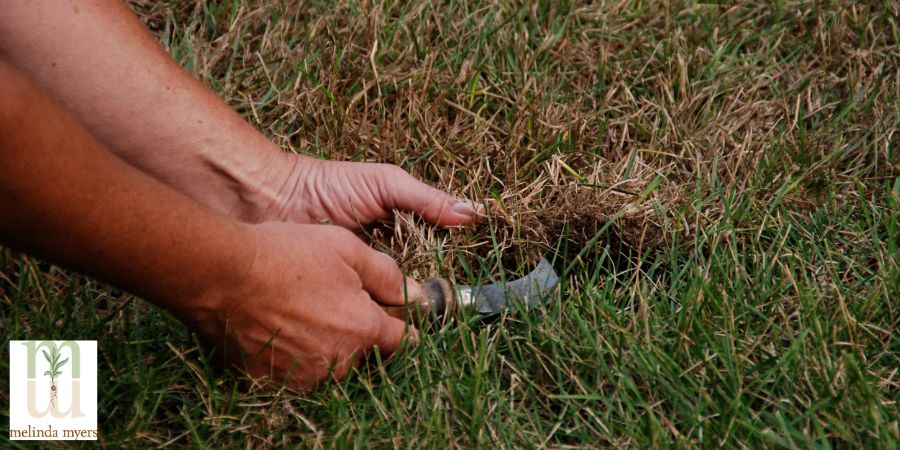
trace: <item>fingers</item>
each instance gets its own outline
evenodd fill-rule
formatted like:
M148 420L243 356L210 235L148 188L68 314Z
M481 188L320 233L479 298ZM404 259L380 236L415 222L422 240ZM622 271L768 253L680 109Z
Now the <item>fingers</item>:
M363 289L370 294L376 302L387 305L401 305L405 303L403 292L404 277L396 263L390 256L372 249L362 243L361 247L357 254L356 263L354 267L361 280Z
M348 231L334 227L333 231L340 234L333 239L347 244L342 246L334 246L340 249L341 256L353 269L359 277L363 290L367 292L372 299L383 305L401 305L405 304L404 288L405 278L393 258L383 253L373 250ZM391 317L380 307L368 302L374 310L373 315L378 319L378 327L373 327L372 339L383 351L392 352L396 349L400 342L407 326L405 322Z
M484 217L485 211L484 206L477 202L459 199L440 190L423 183L396 166L382 165L383 173L380 177L379 184L381 188L383 206L388 209L398 209L402 211L414 212L433 224L443 226L457 226L464 225L479 221Z
M407 325L404 321L391 317L379 308L379 312L381 319L381 325L379 333L374 343L382 354L390 354L395 352L400 345L407 330L409 331L410 339L418 340L417 330L413 327Z
M356 272L362 284L362 288L375 300L379 303L387 305L404 305L403 286L403 275L393 258L369 247L352 233L344 229L334 227L331 231L339 234L333 238L333 242L343 245L335 245L344 261Z
M337 355L332 364L326 364L320 365L320 373L316 374L316 379L322 379L326 373L321 372L322 368L328 370L332 378L339 380L345 378L352 368L361 360L363 355L377 348L381 355L389 355L397 351L403 341L404 336L408 331L410 340L418 343L418 334L416 329L402 321L389 316L377 307L373 307L373 313L377 319L377 324L369 328L369 332L364 334L364 341L363 346L350 352ZM362 325L359 329L365 329Z

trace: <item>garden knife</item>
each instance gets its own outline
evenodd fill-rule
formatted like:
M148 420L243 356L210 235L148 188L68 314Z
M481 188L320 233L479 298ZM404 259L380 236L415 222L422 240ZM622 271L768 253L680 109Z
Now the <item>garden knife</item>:
M468 309L481 314L493 314L509 308L516 303L536 306L552 302L553 292L558 283L559 279L552 266L544 257L535 268L526 276L509 282L476 286L463 285L453 286L444 278L434 278L425 283L420 283L408 277L406 281L406 292L407 304L400 306L381 306L389 315L402 320L410 319L416 321L441 319L454 315L458 308Z

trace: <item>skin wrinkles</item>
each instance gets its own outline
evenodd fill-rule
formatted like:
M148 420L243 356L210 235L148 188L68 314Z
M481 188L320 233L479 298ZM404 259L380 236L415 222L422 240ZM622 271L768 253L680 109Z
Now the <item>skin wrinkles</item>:
M320 361L339 362L335 375L343 376L356 356L377 347L387 355L397 349L406 333L416 331L384 313L378 303L399 302L403 276L393 259L370 248L352 233L361 226L390 216L391 209L421 213L427 221L443 226L467 225L480 220L479 214L460 214L433 205L452 205L461 200L421 182L395 166L325 161L282 151L167 55L127 6L117 0L8 0L0 10L0 156L0 243L112 283L172 312L211 345L229 348L230 362L255 376L288 377L291 386L301 389L313 386L327 376ZM239 354L264 356L244 366ZM58 13L76 6L80 14ZM275 348L266 347L277 331ZM336 225L317 225L323 220Z

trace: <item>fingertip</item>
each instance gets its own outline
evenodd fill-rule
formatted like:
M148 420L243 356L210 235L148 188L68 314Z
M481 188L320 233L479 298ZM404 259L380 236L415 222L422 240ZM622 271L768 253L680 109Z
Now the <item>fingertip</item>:
M486 217L486 209L483 204L468 200L456 199L451 201L451 206L440 211L439 216L430 221L438 225L449 227L463 226L478 223Z
M460 216L474 218L485 215L485 206L482 204L474 201L461 199L457 199L452 208L452 212Z
M486 208L480 203L457 198L440 189L427 185L396 166L390 166L385 168L391 171L384 177L383 189L386 207L416 213L430 223L440 226L449 227L466 225L480 221L485 215Z
M409 326L403 321L392 317L382 311L382 323L381 332L377 344L379 348L383 353L390 354L396 351L400 346L406 333L407 328L415 329Z

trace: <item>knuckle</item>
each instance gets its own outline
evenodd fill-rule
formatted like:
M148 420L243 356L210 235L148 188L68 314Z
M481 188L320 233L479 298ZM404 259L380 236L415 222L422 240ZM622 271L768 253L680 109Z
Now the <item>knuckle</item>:
M336 226L328 225L325 237L330 241L330 245L341 253L346 255L358 251L361 242L352 232L344 228Z
M375 193L387 209L395 208L398 194L398 188L407 184L412 177L409 173L400 167L392 164L376 164L370 172L368 180Z
M363 347L367 349L372 347L379 339L381 335L382 325L380 316L381 312L379 308L370 302L371 306L371 311L367 318L362 323L358 329L360 337L363 339Z
M352 232L342 227L331 225L323 225L326 234L331 238L341 242L356 239Z
M381 333L381 328L380 321L373 320L366 325L362 330L362 335L365 340L365 347L368 348L372 347L377 341L380 337Z
M376 167L389 174L394 174L404 171L400 167L394 164L386 163L377 163L375 167Z
M392 178L395 177L405 177L409 176L408 172L400 167L396 165L392 164L379 164L380 170L387 176Z
M373 259L378 266L383 268L383 274L381 275L388 277L391 282L399 280L402 274L394 258L385 253L373 250L375 254Z

